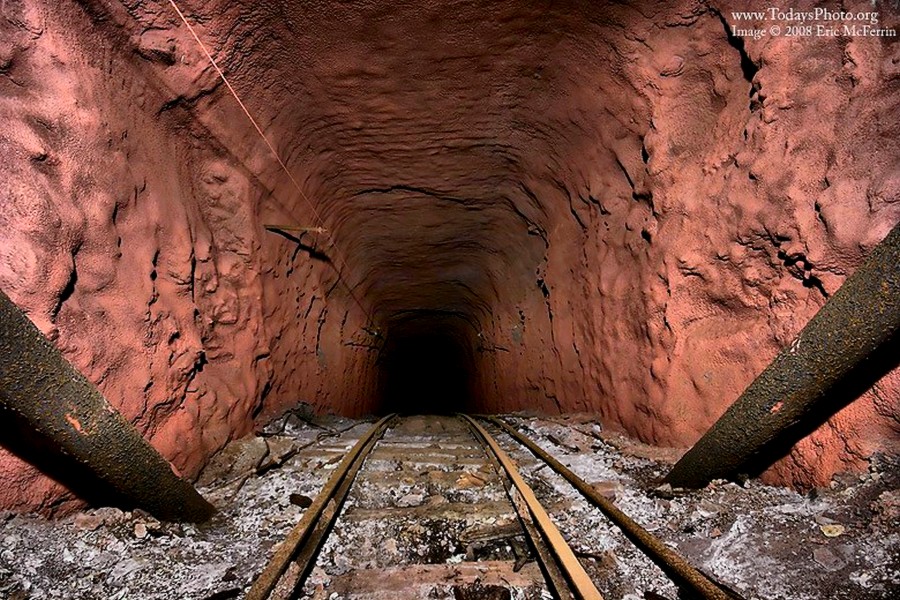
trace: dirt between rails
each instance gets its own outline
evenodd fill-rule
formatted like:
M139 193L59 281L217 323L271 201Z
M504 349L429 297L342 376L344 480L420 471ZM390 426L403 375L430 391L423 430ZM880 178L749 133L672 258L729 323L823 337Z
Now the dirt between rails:
M896 457L873 456L868 473L837 475L828 485L805 494L752 481L742 485L720 481L694 493L656 488L678 453L649 447L610 432L586 416L543 418L513 416L508 421L605 494L636 521L682 553L693 564L749 599L806 599L886 600L900 594L900 466ZM268 557L325 482L342 455L370 425L370 421L289 416L258 434L232 443L203 474L200 489L221 511L209 524L196 526L160 522L143 513L96 507L55 522L29 515L4 515L0 521L0 598L15 600L53 598L87 600L163 599L220 600L242 597ZM356 506L359 512L399 506L427 524L420 539L405 539L388 528L374 532L372 584L410 577L409 569L398 571L388 563L410 562L423 586L433 580L436 591L450 566L459 574L460 582L444 592L419 597L485 600L544 596L528 582L540 575L521 538L511 534L500 507L495 514L474 515L485 523L465 530L464 544L448 545L450 532L442 522L476 499L477 481L487 474L466 466L471 489L458 489L449 499L438 490L461 476L436 467L421 477L404 479L400 469L394 494L374 498L381 486L373 485ZM628 600L678 598L678 592L661 571L628 543L566 483L506 436L493 431L500 443L513 457L606 598ZM334 539L327 551L329 557L365 552L354 539ZM367 596L342 588L340 574L322 597L334 600ZM389 480L393 475L387 464L378 476ZM501 497L489 496L485 505L500 505ZM326 581L320 565L311 578ZM403 597L401 580L395 597Z

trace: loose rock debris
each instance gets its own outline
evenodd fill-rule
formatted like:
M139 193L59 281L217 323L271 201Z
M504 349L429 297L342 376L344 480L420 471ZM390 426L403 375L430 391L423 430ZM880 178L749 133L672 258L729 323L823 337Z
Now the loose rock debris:
M241 597L253 576L262 569L273 547L282 539L303 514L303 509L290 501L293 494L314 498L340 458L370 426L369 422L335 418L320 418L315 426L295 416L272 424L259 435L236 441L214 459L201 476L200 492L220 510L211 522L200 525L161 523L141 511L124 512L113 508L97 508L53 522L36 516L7 516L0 526L0 597L18 600L56 598L87 600L162 599L206 600ZM293 455L280 466L257 471L265 462L267 448L289 446Z
M889 599L900 594L900 467L895 459L874 456L868 473L838 475L828 487L804 494L751 481L744 486L718 480L700 492L658 491L658 483L676 456L608 433L587 417L513 418L509 420L613 501L636 521L684 554L693 564L749 599ZM34 516L4 516L0 525L0 597L15 600L51 598L223 600L242 597L279 542L302 514L341 458L371 423L337 418L305 419L287 416L256 436L232 443L202 474L200 491L221 510L211 523L198 526L160 522L143 513L97 507L55 522ZM416 430L422 424L410 419L396 431L389 431L380 450L369 459L304 589L307 598L547 598L547 590L534 583L542 579L502 489L475 449L459 433ZM661 571L638 551L569 485L505 435L492 431L516 462L605 596L611 599L678 598L678 592Z

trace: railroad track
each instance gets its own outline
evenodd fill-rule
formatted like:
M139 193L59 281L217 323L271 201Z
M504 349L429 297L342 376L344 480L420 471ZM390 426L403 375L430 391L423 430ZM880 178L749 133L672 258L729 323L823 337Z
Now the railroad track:
M603 581L593 581L551 517L555 510L565 510L565 506L543 506L494 435L508 436L567 480L640 550L658 565L687 597L733 600L740 596L695 569L675 551L631 520L621 509L507 423L494 417L399 417L391 414L377 422L346 455L251 587L246 600L366 598L418 598L491 599L498 598L602 600ZM329 570L315 569L317 560L327 559ZM424 488L427 493L410 493Z

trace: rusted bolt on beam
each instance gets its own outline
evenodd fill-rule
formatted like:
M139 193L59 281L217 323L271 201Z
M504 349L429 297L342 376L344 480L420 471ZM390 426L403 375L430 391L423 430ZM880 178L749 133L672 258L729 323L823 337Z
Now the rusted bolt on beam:
M0 407L13 413L52 444L62 460L67 457L81 465L135 506L146 510L158 518L168 520L205 521L216 510L186 481L176 475L167 461L110 405L93 384L72 366L4 292L0 289Z

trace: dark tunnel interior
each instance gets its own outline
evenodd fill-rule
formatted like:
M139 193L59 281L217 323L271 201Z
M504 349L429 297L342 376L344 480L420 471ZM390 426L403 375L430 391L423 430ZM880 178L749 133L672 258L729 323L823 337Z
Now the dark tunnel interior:
M419 320L412 326L402 327L388 335L378 361L380 383L377 407L380 414L398 413L406 415L415 414L452 414L466 411L473 404L472 395L476 367L471 346L462 331L425 320Z

